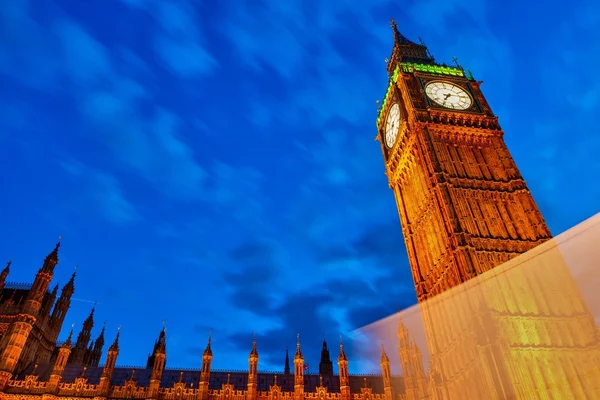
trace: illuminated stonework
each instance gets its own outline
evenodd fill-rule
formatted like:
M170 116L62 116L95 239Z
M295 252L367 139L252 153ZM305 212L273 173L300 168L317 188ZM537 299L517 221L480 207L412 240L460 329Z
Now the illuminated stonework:
M395 196L419 305L418 311L429 352L429 371L404 365L408 356L399 352L408 399L571 399L588 398L600 392L600 332L559 251L540 256L525 268L515 268L500 275L514 261L530 258L541 251L549 251L547 242L552 236L503 139L504 134L476 82L454 69L437 65L421 45L406 43L393 24L395 41L390 70L401 69L397 80L387 92L382 116L398 104L403 118L398 131L392 133L396 143L390 147L382 117L378 118L378 130L389 183ZM441 92L433 94L424 89L433 81ZM409 342L402 324L397 334L400 341ZM469 96L470 102L451 97ZM460 104L465 109L457 110L450 104Z
M0 289L4 295L0 301L2 336L0 344L0 399L82 399L229 400L301 400L305 399L324 400L404 400L404 381L402 377L392 375L389 363L381 363L381 375L356 376L348 374L348 361L341 343L338 361L339 376L333 374L327 343L323 343L321 362L322 376L306 373L299 338L291 369L287 351L283 372L265 372L258 369L259 356L255 339L250 353L248 371L211 371L213 352L210 339L202 356L201 370L174 370L166 368L166 330L161 331L146 365L141 367L128 367L116 366L119 349L119 332L108 350L104 366L98 366L104 342L104 327L97 339L89 343L94 322L94 308L84 323L75 341L71 331L66 341L58 346L54 340L49 351L44 347L36 346L38 338L31 335L39 320L63 322L74 290L75 273L65 286L59 299L55 302L56 291L47 292L58 258L58 244L38 273L32 285L5 284L9 271L8 266L0 275ZM48 332L41 331L48 338L54 331L53 324L47 324Z

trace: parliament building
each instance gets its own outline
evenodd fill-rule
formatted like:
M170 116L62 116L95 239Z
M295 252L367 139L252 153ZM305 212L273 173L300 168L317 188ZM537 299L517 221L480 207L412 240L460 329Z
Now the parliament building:
M256 340L249 346L248 371L211 371L213 353L209 337L199 370L169 370L166 365L167 337L165 330L161 331L144 369L118 367L119 333L105 342L105 329L93 340L94 311L87 317L75 340L72 330L65 343L56 343L75 288L75 273L65 287L49 289L58 260L60 242L44 261L31 286L5 283L9 275L10 263L0 275L0 399L20 400L49 399L255 400L304 399L327 400L415 400L535 398L589 398L600 385L600 332L566 269L559 264L550 275L560 277L548 295L538 291L536 299L526 299L542 276L527 270L511 283L515 293L503 289L502 299L470 298L450 313L447 308L423 312L429 357L427 372L424 367L422 354L400 318L395 328L402 375L393 377L385 349L381 346L379 376L349 376L347 358L341 342L337 358L338 375L334 375L329 350L324 342L319 374L307 374L299 340L291 361L287 353L282 372L265 373L258 370L259 355ZM415 43L402 35L392 20L394 46L387 64L389 83L375 123L389 184L394 193L419 305L429 303L482 275L491 276L500 266L553 238L505 143L501 127L472 74L461 67L436 62L423 43ZM548 305L566 295L558 312ZM495 329L484 334L482 321ZM108 343L104 365L98 365ZM547 397L546 390L552 390L555 395Z

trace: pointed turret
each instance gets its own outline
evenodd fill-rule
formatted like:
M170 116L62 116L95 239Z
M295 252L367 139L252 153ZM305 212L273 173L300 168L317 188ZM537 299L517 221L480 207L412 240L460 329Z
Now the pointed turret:
M153 349L149 356L148 355L147 366L145 366L149 369L153 367L154 365L155 359L155 355L160 346L165 346L164 351L166 354L166 329L164 326L159 335L158 339L155 342ZM166 359L165 362L166 364Z
M11 261L9 260L6 265L5 267L0 274L0 294L4 288L6 281L6 279L10 271L10 269Z
M393 393L393 389L391 381L391 375L390 362L388 357L385 351L383 343L381 345L381 352L380 363L384 388L384 392L385 400L392 400L394 397Z
M63 372L68 360L72 347L72 341L73 329L75 324L73 324L68 337L63 343L58 350L58 355L56 359L49 378L47 387L51 393L56 390L62 378Z
M94 320L95 304L89 315L84 322L82 329L77 338L75 346L70 356L69 360L69 364L76 365L83 365L84 361L88 361L86 358L86 353L88 353L89 348L88 348L91 337L92 330L94 325Z
M392 55L388 63L388 73L392 74L397 65L401 63L435 64L434 58L430 55L426 46L422 43L418 44L408 39L399 32L396 22L391 18L390 23L392 28L394 40L394 45Z
M119 341L120 331L121 327L119 325L118 330L118 331L114 340L112 344L109 348L109 351L115 352L119 352Z
M198 396L199 400L208 400L208 390L210 379L210 374L213 352L212 354L211 341L212 333L210 331L206 347L203 353L202 359L202 363L200 379L199 386L200 384Z
M297 334L297 346L296 351L294 357L295 360L300 359L302 359L303 361L304 358L301 351L300 342L300 334Z
M207 345L203 353L203 356L211 356L212 358L211 338L211 335L209 335Z
M301 351L300 344L300 335L298 332L297 337L297 346L296 351L294 357L294 397L298 399L304 399L304 358Z
M54 268L58 262L58 249L60 245L60 241L59 241L52 252L47 256L42 266L39 270L29 291L23 308L23 313L39 318L39 313L42 308L42 304L50 283L53 277Z
M154 399L158 398L158 392L162 376L166 363L166 327L163 326L163 329L160 334L158 341L155 346L155 350L153 354L153 360L152 371L150 381L148 388L148 392L147 399Z
M290 368L289 353L287 347L286 350L285 361L284 370L284 374L288 375L288 374L292 373L290 372Z
M120 332L120 325L119 327L116 336L112 345L108 349L106 361L103 368L102 373L98 387L100 397L107 399L110 388L110 383L114 370L119 351L119 344L118 344ZM104 327L103 330L104 333Z
M256 343L256 333L254 333L254 336L252 348L250 353L250 357L258 357L258 355Z
M256 333L254 333L252 348L249 357L248 383L247 386L247 393L246 400L254 400L257 398L258 366L259 356L257 350L257 346Z
M61 346L62 347L68 347L70 350L72 347L72 338L75 324L73 324L70 331L68 336L66 340Z
M75 289L74 286L74 281L76 274L75 271L66 285L62 288L60 297L54 306L51 317L51 321L50 323L54 338L57 338L60 331L61 331L63 323L70 306L70 301Z
M52 251L52 252L47 255L45 259L42 267L39 271L44 271L48 273L53 273L54 269L58 262L58 253L60 246L61 242L59 240Z
M321 357L319 365L319 373L322 375L333 375L333 366L330 355L325 339L322 346Z
M89 366L98 366L101 358L102 354L103 347L105 343L105 336L104 338L105 330L105 323L99 335L95 341L89 358Z
M349 382L348 365L348 360L343 347L342 337L340 334L340 346L339 344L340 352L338 358L338 363L340 386L340 394L341 400L350 400L351 395L350 392Z

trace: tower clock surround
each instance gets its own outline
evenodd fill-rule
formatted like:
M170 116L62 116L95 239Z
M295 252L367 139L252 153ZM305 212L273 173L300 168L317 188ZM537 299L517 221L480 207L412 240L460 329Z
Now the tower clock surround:
M467 92L467 91L459 86L447 81L440 81L436 80L428 82L425 86L425 92L429 99L430 99L438 105L447 108L457 110L465 110L469 108L473 105L473 99Z

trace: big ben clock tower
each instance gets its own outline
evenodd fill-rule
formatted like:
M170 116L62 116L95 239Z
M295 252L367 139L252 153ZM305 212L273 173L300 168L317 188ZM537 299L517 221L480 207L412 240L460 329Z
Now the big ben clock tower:
M495 267L551 238L551 234L503 139L503 131L480 90L480 84L460 67L450 67L436 63L424 45L415 43L402 36L392 20L395 43L388 67L390 82L377 120L378 138L381 143L389 184L395 196L419 303Z
M389 184L395 195L429 352L429 380L427 389L413 385L407 400L541 398L569 399L591 398L600 391L600 332L556 246L546 242L544 257L530 256L527 267L495 268L549 240L552 236L503 139L503 131L480 90L480 84L461 68L437 64L424 45L415 43L402 36L393 21L394 47L388 65L390 82L376 123ZM438 295L469 280L466 289ZM413 378L411 370L403 370L406 388ZM400 345L409 341L400 328L398 333ZM483 279L470 280L487 272ZM494 274L504 272L501 280Z

